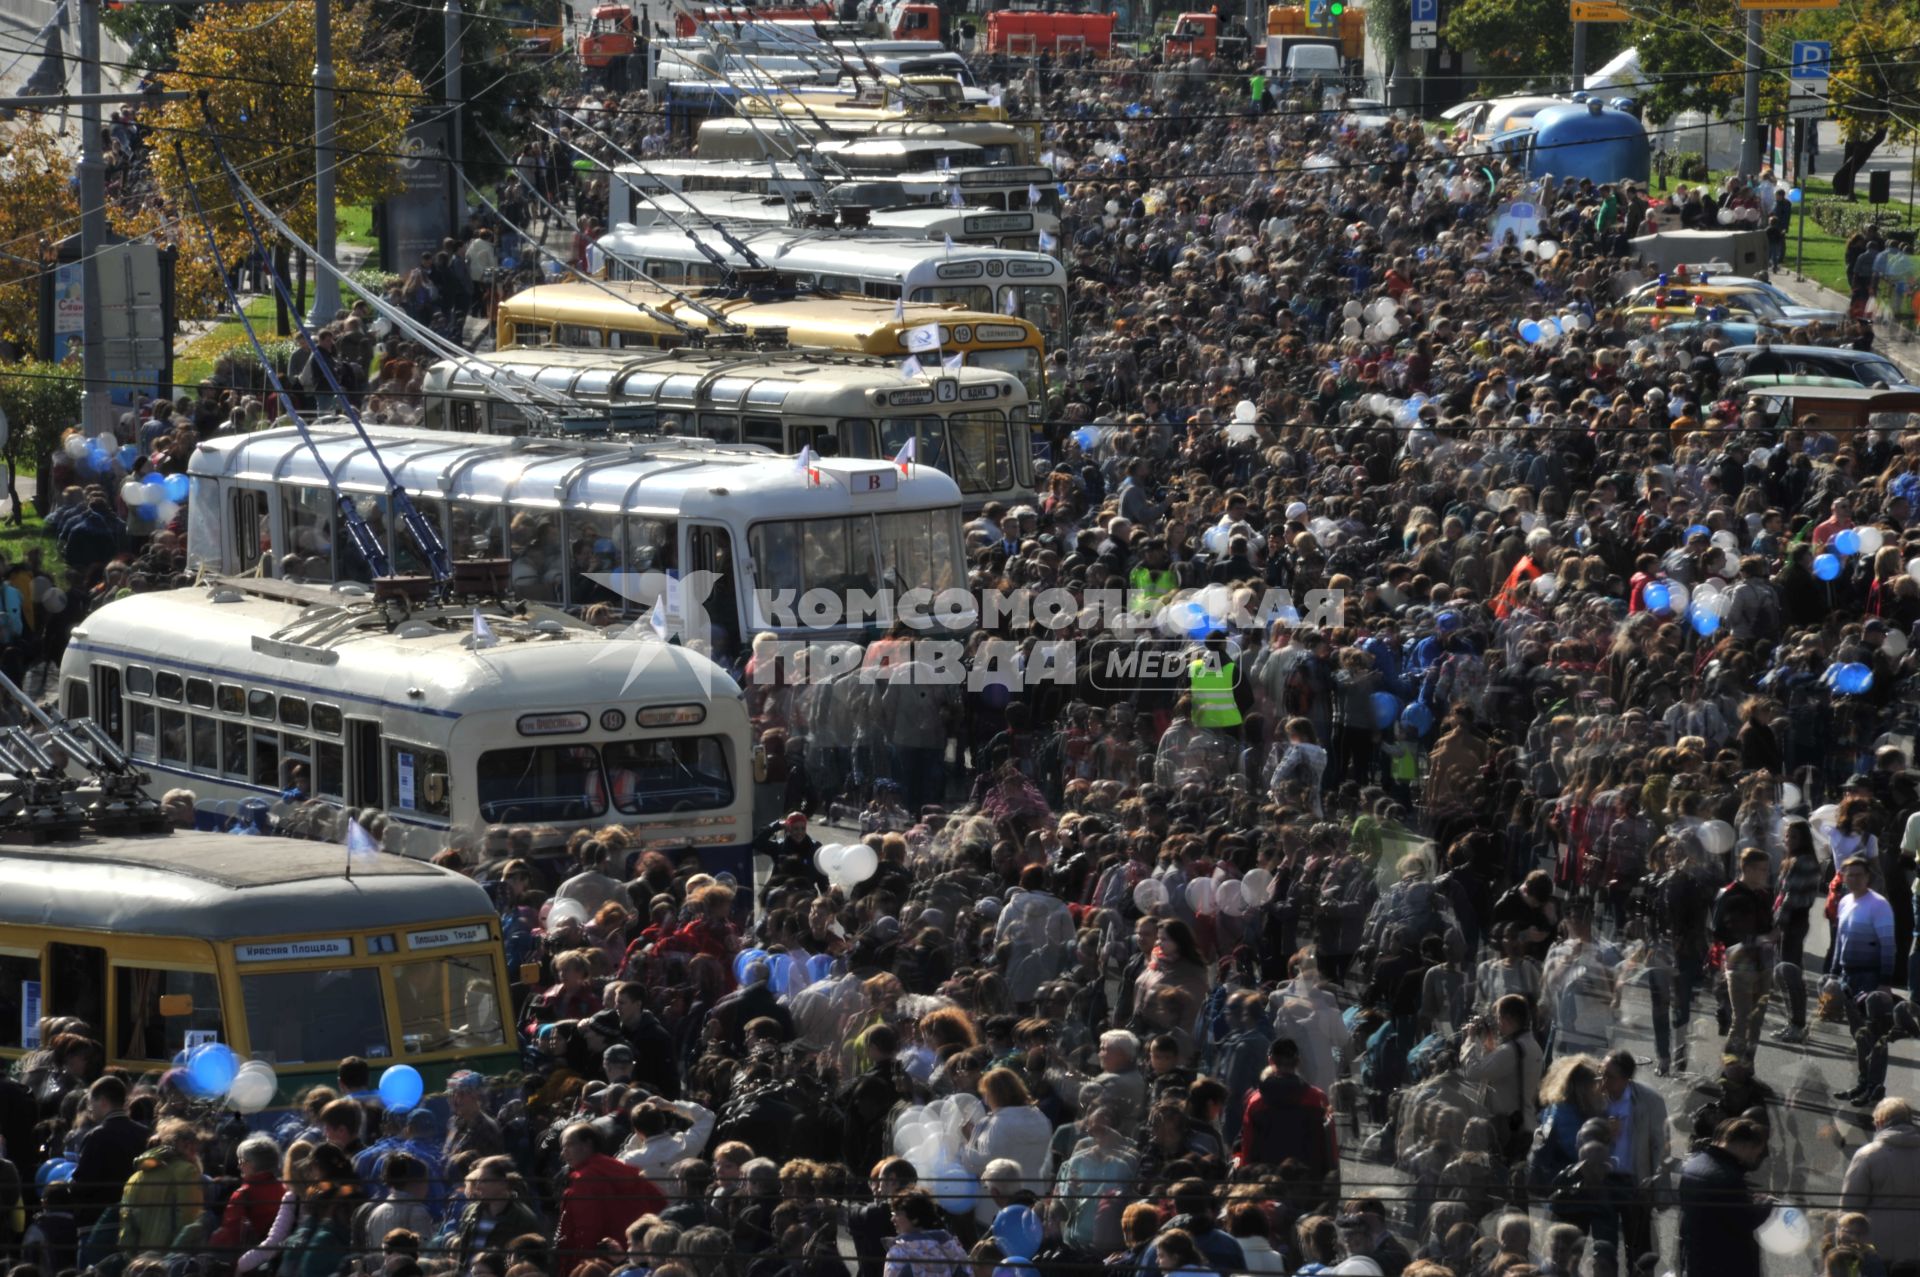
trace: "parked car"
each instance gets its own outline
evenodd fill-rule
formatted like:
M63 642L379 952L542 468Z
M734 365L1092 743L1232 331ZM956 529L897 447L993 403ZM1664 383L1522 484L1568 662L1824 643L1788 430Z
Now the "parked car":
M1876 352L1817 346L1776 344L1771 347L1772 354L1785 362L1785 367L1770 370L1774 375L1838 378L1864 387L1883 383L1890 388L1912 388L1915 384L1887 357ZM1750 375L1747 370L1748 359L1762 349L1757 345L1740 345L1721 351L1716 357L1717 368L1724 380Z

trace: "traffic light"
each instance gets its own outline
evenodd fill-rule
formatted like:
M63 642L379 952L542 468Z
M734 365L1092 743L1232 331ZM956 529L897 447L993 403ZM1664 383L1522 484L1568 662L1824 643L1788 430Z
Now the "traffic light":
M1341 0L1331 0L1328 9L1330 15L1337 18L1344 14L1346 6Z

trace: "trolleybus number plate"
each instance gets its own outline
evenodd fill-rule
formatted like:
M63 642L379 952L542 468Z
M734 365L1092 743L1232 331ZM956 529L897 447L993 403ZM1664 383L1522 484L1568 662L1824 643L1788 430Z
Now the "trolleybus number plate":
M237 946L235 952L236 959L241 962L289 961L325 957L343 957L352 955L351 940L346 938L333 938L244 945Z

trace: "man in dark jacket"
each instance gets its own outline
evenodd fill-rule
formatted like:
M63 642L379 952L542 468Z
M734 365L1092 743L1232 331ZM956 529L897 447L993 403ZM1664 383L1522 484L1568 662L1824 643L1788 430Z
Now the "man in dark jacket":
M745 1031L750 1022L764 1017L775 1021L782 1027L782 1041L792 1041L793 1021L788 1009L779 1002L769 985L770 967L763 959L747 964L743 986L714 1004L711 1015L721 1026L730 1054L736 1059L745 1055Z
M615 1008L619 1022L619 1040L633 1049L635 1061L633 1077L663 1097L677 1100L680 1096L679 1078L675 1063L673 1034L645 1004L646 992L643 986L635 982L625 982L617 990Z
M1768 1154L1766 1129L1746 1118L1729 1121L1712 1143L1686 1160L1682 1167L1677 1187L1680 1216L1677 1268L1682 1277L1701 1277L1709 1272L1718 1277L1759 1277L1762 1271L1761 1251L1754 1232L1772 1211L1772 1200L1755 1194L1747 1181L1747 1174L1757 1168Z
M1240 1134L1239 1162L1243 1165L1275 1166L1294 1158L1320 1178L1339 1167L1335 1130L1330 1120L1326 1093L1299 1078L1300 1047L1292 1038L1276 1038L1269 1050L1269 1067L1245 1105Z
M150 1142L150 1128L131 1119L126 1112L127 1088L123 1079L105 1075L92 1083L87 1096L92 1125L82 1140L72 1179L76 1193L73 1213L77 1224L84 1233L107 1207L119 1201L136 1159Z

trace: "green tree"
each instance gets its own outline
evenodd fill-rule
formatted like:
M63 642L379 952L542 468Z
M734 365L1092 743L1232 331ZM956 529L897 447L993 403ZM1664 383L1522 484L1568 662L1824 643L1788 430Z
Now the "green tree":
M22 504L13 483L19 456L32 458L37 468L36 496L44 510L49 505L52 468L46 461L80 417L82 378L78 366L30 361L7 366L0 376L0 407L10 423L5 450L8 494L14 504L10 522L17 527L21 520Z
M9 128L0 144L0 338L13 342L20 350L33 350L38 345L40 268L35 263L51 261L56 242L78 230L78 205L67 180L73 169L72 159L42 113L36 113Z
M1570 85L1573 60L1573 41L1568 0L1457 0L1443 23L1443 38L1450 48L1474 55L1489 80L1481 92L1507 95L1527 89L1564 89ZM1586 69L1595 70L1624 47L1620 24L1588 24Z
M1882 143L1890 138L1905 140L1915 137L1915 106L1920 100L1920 66L1914 62L1916 46L1920 46L1920 5L1913 0L1842 0L1842 12L1851 9L1850 20L1834 24L1833 66L1830 84L1832 113L1841 130L1843 145L1842 161L1831 178L1835 193L1852 198L1855 176Z
M191 27L196 7L189 4L132 3L102 11L102 25L128 49L131 64L143 68L156 69L168 65L174 56L179 36Z

